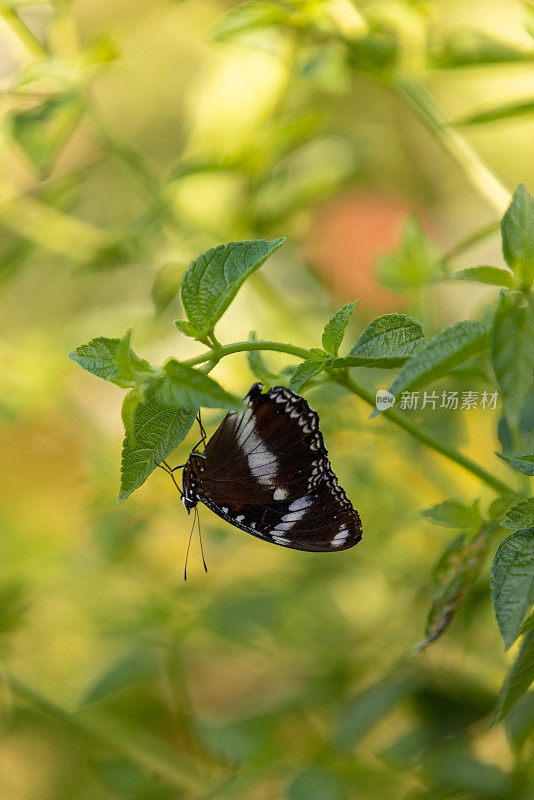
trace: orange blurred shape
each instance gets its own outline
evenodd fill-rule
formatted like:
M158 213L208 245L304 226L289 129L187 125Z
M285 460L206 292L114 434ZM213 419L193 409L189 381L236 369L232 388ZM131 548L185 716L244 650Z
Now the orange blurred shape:
M405 304L404 298L385 289L380 283L377 273L377 263L382 256L399 248L403 225L415 208L405 199L372 192L352 192L338 197L324 205L316 214L305 248L310 263L344 302L358 298L362 307L385 312L396 310Z

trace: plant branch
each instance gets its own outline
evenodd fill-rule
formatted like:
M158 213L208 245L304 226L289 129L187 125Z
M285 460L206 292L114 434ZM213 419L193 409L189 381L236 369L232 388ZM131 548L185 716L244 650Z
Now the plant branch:
M454 448L437 439L434 435L427 431L418 424L408 419L402 412L394 408L386 410L382 413L387 419L403 429L420 442L433 449L471 473L481 481L499 493L513 493L514 490L477 463ZM348 375L339 375L332 374L333 379L373 407L375 406L375 396L373 392Z
M504 185L496 178L471 145L458 130L453 127L443 112L419 83L406 75L397 79L393 87L402 98L408 101L426 127L461 168L474 187L501 216L510 202L511 195Z
M224 345L200 355L182 362L190 366L195 366L209 361L218 360L227 355L255 350L263 350L274 351L294 356L303 360L313 357L313 353L304 348L272 341L263 341L248 341L240 342L230 345Z
M449 459L471 473L481 481L499 493L513 493L514 490L471 459L441 441L429 432L424 430L420 425L408 419L403 413L396 409L390 409L383 412L384 416L391 422L402 428L420 442ZM304 348L271 341L247 341L233 344L220 346L217 350L213 350L185 361L190 366L194 366L208 362L218 361L226 355L255 350L266 350L284 353L295 356L303 360L311 358L315 355ZM373 407L375 406L375 396L373 391L361 384L345 373L331 372L331 379L343 386Z
M40 57L47 55L46 49L24 22L13 8L3 2L0 2L0 16L29 53L33 56Z

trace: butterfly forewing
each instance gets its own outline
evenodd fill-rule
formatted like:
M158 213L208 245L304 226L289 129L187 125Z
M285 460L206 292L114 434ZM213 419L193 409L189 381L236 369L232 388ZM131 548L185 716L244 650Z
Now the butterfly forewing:
M338 483L329 463L317 416L304 399L284 387L275 387L262 395L261 384L255 384L245 399L247 408L241 413L227 415L207 445L202 458L190 459L191 468L196 473L196 497L219 515L237 527L268 541L301 550L330 551L350 548L361 539L361 523L358 515Z

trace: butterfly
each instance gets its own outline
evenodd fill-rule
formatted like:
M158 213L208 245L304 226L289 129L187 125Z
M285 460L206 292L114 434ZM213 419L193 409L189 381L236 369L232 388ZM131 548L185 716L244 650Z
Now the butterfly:
M201 502L230 524L265 541L299 550L318 552L335 552L353 547L362 537L361 519L338 482L331 467L319 425L318 415L301 396L283 386L275 386L262 394L262 383L254 383L244 400L245 410L234 413L228 413L201 452L197 449L207 438L201 426L202 439L191 452L182 472L182 501L188 512Z

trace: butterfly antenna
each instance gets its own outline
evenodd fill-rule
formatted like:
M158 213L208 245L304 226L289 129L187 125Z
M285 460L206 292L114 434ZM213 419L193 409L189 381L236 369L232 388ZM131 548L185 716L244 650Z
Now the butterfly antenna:
M207 574L208 570L204 554L203 543L200 524L200 518L197 507L195 507L196 515L197 513L198 530L200 546L202 560L204 569Z
M200 408L197 414L197 419L199 426L202 439L202 443L204 443L207 437L207 435L201 420L201 415Z
M198 513L196 506L195 508L195 513L194 518L189 537L188 542L186 553L185 563L184 568L184 581L187 581L187 567L192 537Z

